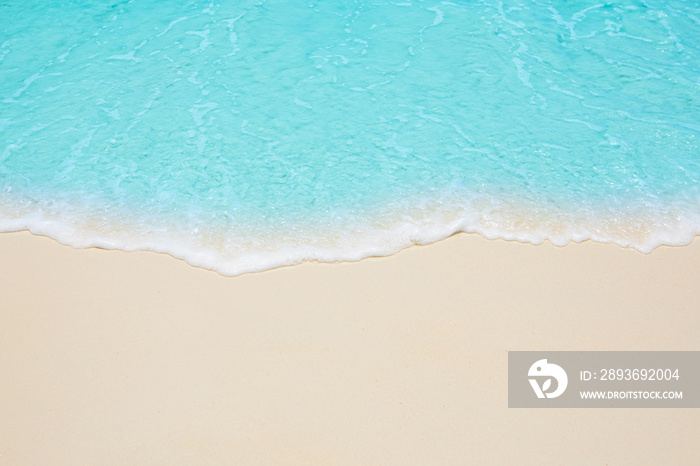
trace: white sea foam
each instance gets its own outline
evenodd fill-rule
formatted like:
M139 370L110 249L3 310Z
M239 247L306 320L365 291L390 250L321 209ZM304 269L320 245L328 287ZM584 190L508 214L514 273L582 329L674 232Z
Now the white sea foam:
M589 240L600 243L612 243L624 248L632 248L642 253L650 253L659 246L681 246L689 244L700 231L700 205L690 206L684 211L646 213L638 212L627 218L603 213L600 217L574 218L567 214L559 217L553 212L504 203L502 199L478 197L462 202L458 205L416 200L417 207L358 221L348 222L338 231L315 230L271 232L263 240L255 229L247 231L245 225L224 231L213 228L210 234L204 234L205 226L186 231L174 224L157 226L141 223L110 225L110 220L76 221L77 218L89 219L89 215L65 208L44 212L38 210L22 213L17 209L1 209L0 231L6 232L27 230L35 234L50 237L63 244L78 248L116 249L130 252L142 250L168 254L195 266L215 271L226 276L234 276L312 261L325 262L358 261L368 257L389 256L411 246L434 243L460 232L476 234L490 240L498 239L538 245L546 241L558 246Z

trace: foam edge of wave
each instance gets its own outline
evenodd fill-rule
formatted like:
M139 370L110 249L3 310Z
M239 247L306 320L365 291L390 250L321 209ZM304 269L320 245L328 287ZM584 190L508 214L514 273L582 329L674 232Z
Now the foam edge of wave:
M683 228L670 231L662 229L648 235L647 241L641 242L604 233L569 229L564 233L555 234L545 229L533 231L512 231L502 228L487 227L462 219L443 225L425 225L407 222L396 225L392 229L368 232L351 247L329 248L308 246L282 247L275 251L250 251L232 259L227 259L218 251L212 248L196 247L174 238L156 237L149 240L131 241L101 234L89 234L67 223L30 214L15 219L0 219L0 232L28 231L32 234L51 238L62 244L80 249L96 248L129 252L146 251L165 254L184 261L192 266L209 270L231 277L310 262L334 263L339 262L355 262L370 257L384 257L393 255L412 246L432 244L458 233L476 234L488 240L500 240L537 245L548 241L559 248L574 243L589 241L604 244L614 244L622 248L635 250L644 254L649 254L660 246L684 246L690 244L696 236L700 236L700 221L686 223Z

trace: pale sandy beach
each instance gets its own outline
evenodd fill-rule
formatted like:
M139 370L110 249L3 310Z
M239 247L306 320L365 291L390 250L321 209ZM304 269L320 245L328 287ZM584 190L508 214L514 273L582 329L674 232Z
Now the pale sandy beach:
M584 243L560 248L494 241L462 234L433 245L412 248L392 257L339 264L306 264L228 279L161 254L76 249L25 232L0 235L0 465L205 464L439 465L444 464L698 464L699 409L507 409L507 352L515 350L700 350L700 241L683 248L661 247L648 256L611 245Z

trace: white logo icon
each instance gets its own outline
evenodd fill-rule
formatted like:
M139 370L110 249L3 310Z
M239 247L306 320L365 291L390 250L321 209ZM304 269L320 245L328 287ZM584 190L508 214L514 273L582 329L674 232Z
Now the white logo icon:
M543 382L541 386L536 378L530 378L529 381L538 398L555 398L561 395L566 389L568 382L568 378L566 373L563 368L555 364L548 363L546 359L542 359L535 362L530 368L528 372L529 377L547 378ZM557 383L556 388L553 392L548 392L551 386L552 378L556 379Z

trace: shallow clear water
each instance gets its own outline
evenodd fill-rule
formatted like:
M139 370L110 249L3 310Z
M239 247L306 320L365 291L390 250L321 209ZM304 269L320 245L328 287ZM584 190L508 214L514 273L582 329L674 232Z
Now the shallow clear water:
M0 4L0 231L27 229L75 246L157 250L230 275L309 260L351 260L392 253L411 244L433 242L457 231L477 232L487 237L560 244L591 239L649 251L660 244L687 244L700 230L700 3L684 1L551 2L517 1L408 1L400 2L259 0L215 3L144 0L115 2L7 0Z

